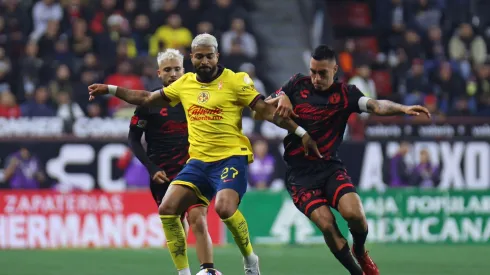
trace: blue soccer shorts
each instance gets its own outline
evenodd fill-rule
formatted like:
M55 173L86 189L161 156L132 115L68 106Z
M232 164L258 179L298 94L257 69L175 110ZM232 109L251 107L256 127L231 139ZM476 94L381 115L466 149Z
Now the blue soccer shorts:
M184 167L171 184L177 184L187 186L193 189L197 195L204 203L209 204L218 191L225 189L232 189L238 193L240 200L246 192L247 187L248 160L247 156L234 156L215 162L205 162L195 159L191 159Z

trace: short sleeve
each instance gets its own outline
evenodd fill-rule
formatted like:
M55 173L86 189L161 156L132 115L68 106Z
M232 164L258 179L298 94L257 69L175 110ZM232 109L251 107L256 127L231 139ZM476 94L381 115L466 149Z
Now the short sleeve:
M293 88L295 84L296 84L298 80L304 77L305 76L298 73L294 75L276 91L270 95L273 99L274 98L282 94L284 94L288 96L290 98L293 93Z
M263 99L263 97L255 88L253 81L247 73L236 73L237 80L236 78L238 102L243 106L249 106L251 109L259 99Z
M186 77L186 75L184 75L167 87L161 88L160 92L164 98L168 101L169 101L170 105L173 107L177 105L181 102L180 95L179 91L181 90L182 83Z
M174 87L174 84L171 84L170 86L162 88L160 91L160 92L164 98L168 101L169 101L170 105L173 107L180 103L180 98L178 90Z
M140 107L137 107L131 119L130 125L130 129L132 130L136 130L145 131L148 123L149 116L149 112L148 108L139 106Z
M363 112L360 108L359 102L362 97L365 97L363 93L354 85L348 85L347 88L348 109L350 112L354 112L361 113Z

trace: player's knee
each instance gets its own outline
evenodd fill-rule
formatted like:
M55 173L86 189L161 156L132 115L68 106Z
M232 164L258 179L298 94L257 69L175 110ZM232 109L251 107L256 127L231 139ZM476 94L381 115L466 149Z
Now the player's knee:
M181 213L177 213L177 204L175 203L164 200L160 205L158 211L160 216L161 215L177 215Z
M196 235L204 234L207 233L207 227L206 216L198 215L189 215L187 219L188 219L189 224L192 229L193 233Z
M332 235L334 234L336 229L335 220L323 220L319 222L318 221L317 225L321 232L326 235Z
M341 215L344 219L350 223L352 222L359 223L365 223L366 220L363 208L360 199L356 193L348 193L340 198L338 205L338 209Z
M221 219L226 219L230 217L237 211L239 202L239 197L237 192L231 189L225 189L220 191L219 191L216 197L215 209L217 213Z
M312 219L320 230L325 236L330 236L334 234L336 229L335 220L331 213L325 211L321 211L324 209L317 209L317 210L312 217L314 219Z
M367 222L364 214L362 210L363 209L358 209L355 207L348 207L344 209L343 209L341 213L342 216L347 222L352 223L352 222L359 223L365 223Z
M237 208L237 204L235 203L231 200L225 198L223 199L216 200L215 208L216 212L221 219L226 219L230 217L236 212Z

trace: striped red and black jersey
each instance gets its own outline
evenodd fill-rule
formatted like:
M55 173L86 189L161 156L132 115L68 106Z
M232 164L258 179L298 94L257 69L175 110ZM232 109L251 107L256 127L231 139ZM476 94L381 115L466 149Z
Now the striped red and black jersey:
M174 107L163 108L155 107L137 107L131 120L130 127L132 131L143 131L145 134L145 139L147 143L147 154L151 161L164 170L169 178L174 178L182 169L189 158L188 151L189 150L187 123L183 105L179 104Z
M342 164L337 152L343 138L349 116L354 112L361 113L359 106L359 99L365 95L354 85L350 85L340 82L336 82L329 88L325 91L319 91L314 88L310 77L300 74L296 74L284 85L271 96L275 97L281 93L285 93L291 100L295 113L300 117L293 119L296 123L305 129L316 142L320 152L324 156L323 160L313 155L305 156L301 138L293 133L289 133L284 140L284 159L289 166L307 165L311 161L330 161Z

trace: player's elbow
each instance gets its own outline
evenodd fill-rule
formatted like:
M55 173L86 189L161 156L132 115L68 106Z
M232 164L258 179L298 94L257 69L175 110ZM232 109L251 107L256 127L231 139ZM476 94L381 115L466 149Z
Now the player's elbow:
M263 120L271 122L274 122L274 116L273 112L269 112L268 110L263 110L265 111L255 112L255 118L253 119L259 120Z
M251 115L254 120L264 120L264 117L259 113L255 111L253 111Z

